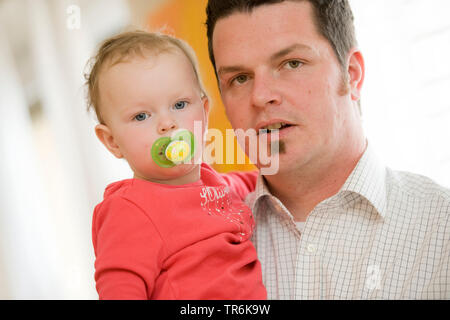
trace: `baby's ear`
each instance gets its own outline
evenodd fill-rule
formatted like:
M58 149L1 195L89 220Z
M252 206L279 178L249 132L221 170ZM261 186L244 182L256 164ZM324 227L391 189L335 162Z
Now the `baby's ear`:
M208 123L209 111L210 109L209 100L207 96L203 96L202 99L202 103L205 115L205 120L206 124Z
M114 138L110 129L106 125L100 124L95 127L95 132L98 138L113 155L117 158L123 158L123 156L121 152L120 151L119 147L115 142Z
M209 112L209 100L207 96L203 96L202 99L202 101L203 107L207 116L208 116Z

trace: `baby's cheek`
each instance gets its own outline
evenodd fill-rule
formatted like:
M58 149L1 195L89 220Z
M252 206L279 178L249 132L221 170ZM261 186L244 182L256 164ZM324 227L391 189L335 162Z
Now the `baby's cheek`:
M137 164L144 163L147 158L151 157L151 145L148 143L143 141L135 140L131 140L133 141L129 141L128 156L131 159L127 159L130 161Z
M192 130L194 129L194 124L197 123L197 126L203 126L205 125L203 117L204 116L200 113L196 114L194 114L189 116L187 119L188 119L187 123Z

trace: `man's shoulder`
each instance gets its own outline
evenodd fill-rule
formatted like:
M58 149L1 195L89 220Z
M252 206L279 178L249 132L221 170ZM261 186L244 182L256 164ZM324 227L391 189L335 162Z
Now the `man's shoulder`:
M252 191L254 192L249 192L244 201L246 205L252 209L255 203L257 195L256 191Z
M450 202L450 189L447 188L439 184L429 177L414 173L411 172L394 170L388 168L387 171L388 185L390 185L397 190L413 197L416 197L424 199L437 198L441 198L445 201Z
M413 207L423 212L436 213L440 213L448 218L450 215L450 189L447 188L439 184L430 178L419 174L403 171L394 170L387 168L387 195L393 204L394 207L399 201L407 203L409 207Z

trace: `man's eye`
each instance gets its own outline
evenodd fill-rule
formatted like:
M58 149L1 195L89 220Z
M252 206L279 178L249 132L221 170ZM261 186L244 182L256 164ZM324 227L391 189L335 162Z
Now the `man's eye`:
M138 121L142 121L146 120L149 116L148 114L144 113L140 113L138 114L133 118Z
M186 101L180 101L176 103L175 103L173 107L178 110L184 109L186 107L187 103Z
M294 69L299 68L303 63L301 61L297 60L291 60L286 63L286 64L289 68Z
M240 84L241 84L245 83L248 79L249 78L245 75L240 75L232 79L232 82L236 82L235 81L239 83Z

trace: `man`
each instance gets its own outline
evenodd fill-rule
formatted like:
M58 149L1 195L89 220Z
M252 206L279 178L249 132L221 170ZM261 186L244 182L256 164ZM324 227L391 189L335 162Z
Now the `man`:
M271 299L450 299L450 191L437 185L427 178L412 174L392 171L381 164L364 136L359 106L360 94L364 79L364 61L356 42L351 8L347 0L233 0L209 0L207 10L207 30L210 54L227 114L234 129L276 130L280 137L279 170L275 175L259 177L256 190L247 200L255 215L257 225L254 240L263 269L263 278Z

